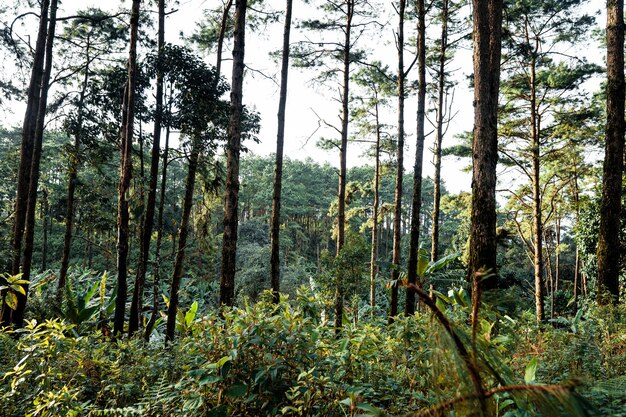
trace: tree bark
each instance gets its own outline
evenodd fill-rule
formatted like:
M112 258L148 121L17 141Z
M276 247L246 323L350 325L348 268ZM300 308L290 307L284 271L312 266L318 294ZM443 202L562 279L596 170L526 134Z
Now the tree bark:
M282 49L281 78L278 117L277 148L276 147L272 210L271 223L271 252L270 259L271 285L274 302L278 303L280 296L280 241L279 237L280 231L280 218L283 165L285 118L289 62L289 52L290 34L292 14L292 6L293 0L286 0L286 9Z
M376 277L378 272L378 268L376 264L378 257L378 223L380 199L379 195L380 183L380 162L381 140L381 129L379 111L378 97L376 97L375 111L376 125L375 163L374 182L374 194L372 220L371 254L370 263L370 304L373 309L376 305Z
M40 174L40 168L48 93L52 66L52 54L55 35L57 4L57 0L51 0L45 47L45 61L40 88L32 156L28 189L24 235L24 246L21 270L23 279L29 281L31 273L34 242L35 217L37 201L37 192ZM16 310L11 313L12 324L18 328L23 327L23 320L28 294L28 284L23 285L25 295L17 293L18 302Z
M473 312L472 323L475 328L482 289L494 288L497 282L495 278L485 279L488 275L497 273L496 256L496 169L498 157L497 146L497 125L501 46L502 14L503 0L473 0L473 36L474 50L473 54L474 74L474 128L472 152L473 169L472 174L472 198L468 278L472 285L472 294Z
M132 145L134 122L134 109L135 101L137 40L138 34L140 4L142 0L133 0L130 23L130 40L128 66L128 79L122 113L121 142L120 182L118 187L117 250L117 294L114 317L114 335L119 336L124 332L125 308L127 297L127 263L129 248L129 210L128 193L132 176Z
M15 214L12 235L12 257L8 267L12 275L17 275L20 271L23 238L26 219L26 214L30 176L34 146L35 135L44 67L44 62L47 32L48 15L50 6L50 0L43 0L41 4L39 26L34 58L27 95L27 106L23 123L20 156L20 162L18 170L18 180L15 207Z
M436 118L436 135L433 154L434 162L433 189L433 205L432 220L431 243L431 262L437 260L439 256L438 250L439 242L439 223L440 211L441 189L441 175L442 153L444 101L445 87L445 75L446 55L448 43L448 0L443 0L442 5L442 16L441 47L439 59L437 109Z
M200 151L201 143L201 138L196 136L193 139L189 162L188 173L186 183L185 194L183 204L183 211L178 240L178 247L176 254L171 284L169 304L167 312L166 341L174 341L176 324L176 318L178 307L178 299L180 284L182 277L183 267L188 234L190 214L193 203L193 195Z
M41 214L43 226L42 227L42 252L41 271L45 271L47 268L48 244L49 213L49 209L48 190L43 188L42 193Z
M340 259L341 252L345 243L345 206L347 171L347 153L349 110L350 51L351 47L351 41L352 21L354 14L354 0L346 0L346 25L344 31L344 43L342 52L343 56L342 104L341 123L340 160L340 168L338 190L337 238L336 243L336 258ZM344 296L343 279L343 268L340 266L337 272L335 294L334 311L335 309L335 319L334 323L336 334L339 334L342 326Z
M602 197L600 215L600 225L597 252L598 264L597 301L602 304L612 303L616 305L619 301L620 246L619 234L620 230L621 205L625 123L624 118L624 90L625 86L624 75L624 37L623 0L608 0L607 7L607 117L602 189Z
M388 320L389 324L393 322L398 313L398 297L400 281L401 244L402 232L402 200L404 168L404 133L405 80L404 59L404 20L406 0L399 0L398 15L398 31L396 35L397 50L398 56L397 81L398 111L398 131L397 154L397 166L394 205L393 242L391 282L392 280L390 303L390 308Z
M149 187L143 220L142 235L140 241L140 258L130 311L129 326L129 336L140 328L142 321L143 294L150 250L150 245L154 223L159 165L163 107L163 69L157 65L156 78L156 96L153 141L151 151L151 157ZM158 0L158 35L157 46L158 54L161 54L165 43L164 37L165 25L165 0Z
M415 314L416 292L413 286L424 284L417 282L417 269L419 253L419 245L420 223L422 176L424 143L425 137L424 131L425 127L426 77L426 24L425 20L426 12L424 0L417 0L418 16L417 30L418 34L417 44L418 64L418 95L416 141L416 149L413 173L413 193L411 207L411 224L408 266L407 270L408 276L408 286L406 296L405 315L411 315Z
M57 301L60 305L64 292L71 251L71 245L73 234L73 226L75 218L75 191L78 178L79 159L80 149L82 142L83 129L84 105L90 70L89 65L91 61L89 54L89 43L88 41L86 56L86 65L80 94L78 104L77 131L74 137L74 147L73 154L70 155L68 179L68 185L65 224L64 242L57 291Z
M220 284L220 297L219 302L220 306L230 306L234 305L237 239L239 184L239 164L241 145L241 124L243 107L242 103L245 41L245 16L247 4L247 0L236 0L235 7L235 16L232 81L231 91L230 118L228 133L227 156L226 188L224 203L224 227Z

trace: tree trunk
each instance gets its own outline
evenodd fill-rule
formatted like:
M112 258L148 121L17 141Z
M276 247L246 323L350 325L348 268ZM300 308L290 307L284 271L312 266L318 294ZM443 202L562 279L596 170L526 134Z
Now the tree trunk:
M399 0L398 15L399 19L396 43L398 56L397 83L398 107L398 131L397 154L397 167L394 206L394 223L392 265L393 265L391 277L392 284L391 289L390 308L388 322L392 323L398 313L398 299L401 255L402 221L402 198L404 169L403 165L404 161L404 118L405 84L404 55L404 19L406 0Z
M171 341L175 338L176 318L178 307L178 297L183 268L191 211L193 203L193 195L200 151L201 143L201 138L196 136L193 140L189 161L188 173L186 183L185 194L183 204L183 211L181 223L179 230L178 247L176 254L170 290L170 296L167 314L166 341Z
M142 234L140 241L140 257L130 312L129 325L129 336L141 327L142 319L143 293L149 257L151 238L154 225L154 216L155 212L159 161L160 155L160 141L162 126L163 102L163 69L157 65L156 78L156 97L153 139L151 155L149 186L143 221ZM161 54L165 43L164 39L165 23L165 0L158 0L158 32L157 51Z
M346 25L344 31L345 36L342 54L343 54L343 69L342 102L341 127L340 160L340 170L338 190L337 239L336 256L339 260L345 241L345 206L347 171L347 153L349 110L349 91L350 69L350 60L352 21L354 13L354 0L347 0L346 3L347 8L346 13ZM342 326L344 296L343 279L343 268L340 266L337 272L335 298L334 308L335 312L335 318L334 325L338 335Z
M380 124L378 98L376 98L375 116L376 118L376 133L375 156L374 189L374 195L372 221L371 253L370 264L370 304L373 309L376 305L376 277L378 272L378 268L376 264L378 257L378 228L379 206L380 171L381 132L381 128Z
M133 0L130 23L130 41L128 67L128 82L125 93L121 132L121 155L120 180L118 188L118 213L117 224L118 228L117 245L117 294L114 318L114 335L119 336L123 332L125 316L125 308L127 296L127 262L129 250L129 211L128 192L132 175L132 145L134 122L135 88L136 82L136 53L139 20L140 0Z
M30 180L28 186L24 235L24 246L21 270L23 280L30 280L34 242L35 217L37 200L37 191L40 174L40 168L48 93L52 66L52 54L55 35L57 4L57 0L51 0L45 48L45 60L44 69L41 80L32 155L30 170ZM17 293L18 302L16 310L12 311L11 318L12 324L18 328L23 327L23 319L28 293L28 284L23 285L25 295Z
M242 103L245 41L245 16L247 4L247 0L236 0L235 9L232 85L231 89L230 120L228 131L227 158L226 187L224 203L224 227L220 285L220 296L219 305L224 306L232 306L234 302L234 292L237 242L238 212L239 184L239 162L241 146L241 124L243 107Z
M279 101L277 142L273 189L272 215L271 218L271 253L270 257L271 285L274 302L279 303L280 279L280 241L279 237L283 164L284 133L285 127L285 114L287 94L287 89L289 62L289 45L293 0L287 0L283 39L280 96Z
M39 106L41 82L43 75L46 37L47 33L47 21L50 0L43 0L41 4L39 26L34 58L27 95L27 106L23 122L22 137L20 152L20 161L18 171L18 180L15 204L14 219L11 242L11 255L7 267L11 274L15 275L19 273L22 254L22 247L26 217L26 212L30 179L30 170L32 161L37 114ZM13 311L6 304L0 307L2 309L0 325L11 325ZM0 277L0 285L4 284L4 280ZM4 298L4 291L0 296Z
M502 14L503 0L472 0L473 8L473 36L474 50L473 54L474 74L474 127L472 151L472 198L468 278L472 285L472 301L473 307L472 324L475 329L482 290L495 287L497 282L495 278L485 279L487 275L497 273L496 256L496 169L498 157L497 146L497 125L501 46Z
M167 179L167 172L169 148L169 143L170 129L167 125L166 130L165 141L163 154L162 171L159 206L158 205L157 231L157 235L155 251L154 282L153 283L153 302L151 316L144 332L144 339L149 340L150 335L159 314L160 283L161 250L163 231L163 218L165 194Z
M624 149L624 132L625 128L624 115L624 33L623 0L608 0L607 6L607 116L604 163L603 168L602 198L600 213L600 225L597 252L598 264L597 301L602 304L613 303L617 305L619 298L620 252L619 228L621 213L622 181Z
M424 283L417 283L417 270L419 251L420 220L423 156L425 133L424 135L426 91L426 24L425 20L426 12L424 0L417 0L418 16L418 25L417 29L418 35L417 43L418 65L418 99L417 114L416 149L414 166L413 171L413 194L411 207L411 224L408 266L407 270L409 286L406 295L405 313L407 316L415 313L416 294L411 284L420 286Z
M91 61L89 54L89 45L88 43L86 57L86 66L81 90L78 103L77 132L75 133L73 154L70 155L68 179L68 184L64 240L57 292L57 301L60 305L64 292L69 264L73 231L73 226L75 218L75 190L78 179L79 157L82 140L83 130L83 119L84 115L83 110L90 70L89 65Z
M433 154L434 160L433 193L433 210L432 214L431 249L431 261L438 260L440 203L441 197L441 175L443 128L444 121L443 117L444 113L445 74L448 28L447 30L448 18L448 0L443 0L442 7L442 15L441 48L439 58L437 110L436 117L436 135Z
M41 271L45 271L47 268L48 239L49 212L48 190L43 188L42 193L41 211L42 223L42 250Z

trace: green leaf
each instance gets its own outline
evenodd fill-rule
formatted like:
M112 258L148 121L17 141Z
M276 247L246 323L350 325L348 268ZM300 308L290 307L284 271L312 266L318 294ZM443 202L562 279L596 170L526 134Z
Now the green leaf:
M186 312L185 317L185 321L186 327L190 327L192 323L195 318L198 307L198 302L194 301L189 310Z
M534 358L529 362L527 366L526 366L524 379L525 383L529 384L535 382L537 366L538 366L538 361L536 357L532 357Z
M16 310L17 308L18 299L16 294L12 292L8 292L6 295L5 302L7 306L13 310Z
M420 256L418 262L417 269L417 273L420 278L424 278L424 274L428 267L429 262L427 258L425 257Z
M246 384L242 383L238 382L240 383L235 383L225 390L225 395L234 398L241 397L245 396L247 392L247 388Z

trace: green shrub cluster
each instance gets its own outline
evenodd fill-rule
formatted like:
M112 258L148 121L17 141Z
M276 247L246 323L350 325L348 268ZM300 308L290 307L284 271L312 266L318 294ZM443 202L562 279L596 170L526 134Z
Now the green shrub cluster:
M79 336L75 324L57 319L29 323L19 334L0 333L0 399L3 416L129 416L297 416L472 415L476 407L468 371L442 325L423 310L414 317L400 318L390 327L382 317L364 315L356 325L346 318L344 329L339 335L322 318L323 305L314 295L301 289L296 300L283 300L276 306L265 293L258 302L222 312L191 316L188 325L180 327L182 337L167 346L156 336L149 343L139 339L110 339L97 331ZM532 320L505 318L486 308L477 330L475 357L489 395L489 411L496 416L571 415L572 410L580 415L626 416L626 324L622 310L608 310L590 306L573 318L545 328L537 328ZM463 291L437 297L439 307L447 315L464 346L472 346L468 324L467 296ZM535 391L498 391L500 386L537 383ZM561 383L563 388L538 384Z

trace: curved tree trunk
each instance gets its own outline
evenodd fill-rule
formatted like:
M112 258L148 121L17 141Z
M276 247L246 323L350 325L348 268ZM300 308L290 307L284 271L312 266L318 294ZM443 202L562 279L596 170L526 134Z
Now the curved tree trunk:
M418 63L418 101L417 116L416 151L413 172L414 180L412 201L408 266L407 271L409 284L406 295L405 314L410 315L415 313L416 293L413 286L417 284L417 270L419 250L420 218L424 139L426 88L426 66L425 19L426 13L424 0L418 0L417 4L418 10L418 25L417 29L418 35L417 45Z
M228 131L227 158L226 187L224 203L224 227L220 284L220 297L219 302L220 306L232 306L234 302L234 291L236 264L237 234L238 222L239 177L239 164L241 145L241 124L243 107L242 103L245 41L245 17L247 5L247 0L237 0L235 6L235 19L233 57L232 85L231 89L230 120Z
M278 302L280 297L279 293L280 289L280 241L279 237L282 182L283 166L283 157L286 103L289 62L289 44L292 14L292 6L293 0L287 0L283 38L280 94L278 116L278 126L275 169L274 173L273 194L271 225L271 253L270 258L271 280L271 285L274 302Z
M607 5L607 116L604 164L603 169L602 197L600 214L600 226L597 253L598 261L597 299L599 303L605 304L612 303L617 304L619 300L620 246L619 236L620 228L615 226L620 224L624 146L624 132L625 128L624 117L624 35L623 0L608 0Z

